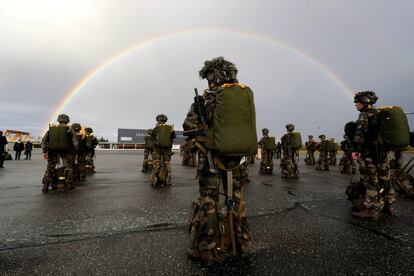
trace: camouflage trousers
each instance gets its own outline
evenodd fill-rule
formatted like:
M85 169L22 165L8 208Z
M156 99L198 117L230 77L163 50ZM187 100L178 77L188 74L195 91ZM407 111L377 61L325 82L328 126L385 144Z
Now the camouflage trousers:
M54 178L56 165L59 163L60 159L62 159L65 177L65 182L68 187L72 187L73 185L73 174L72 170L73 158L72 154L68 153L60 153L49 151L48 154L47 166L45 172L44 176L42 180L42 184L44 185L44 189L47 190L52 183Z
M232 245L229 227L229 211L233 215L233 226L237 251L238 254L248 253L250 249L251 236L249 227L247 222L246 207L242 191L242 184L245 180L242 172L239 167L233 170L233 200L234 204L230 211L227 209L225 197L221 199L220 195L226 194L227 186L227 175L226 171L219 170L219 174L212 174L208 171L208 167L205 155L201 153L199 155L199 197L197 201L193 203L192 210L192 214L189 220L189 229L192 239L190 254L204 262L215 261L219 259L227 252L231 252Z
M316 164L315 155L315 151L313 150L307 150L307 153L304 161L307 166L314 166Z
M146 172L150 169L149 158L151 155L152 157L153 149L145 148L144 151L144 156L142 172Z
M359 166L360 177L358 181L352 181L349 185L346 191L348 198L352 203L355 210L359 211L367 209L378 212L383 211L384 205L391 206L395 201L395 193L394 189L391 185L390 180L388 158L386 157L381 160L383 160L377 167L371 158L364 156L360 156L357 161Z
M196 154L192 152L184 152L182 155L182 165L185 166L192 167L196 167Z
M94 163L95 151L93 150L89 151L87 151L85 155L85 164L86 172L89 173L95 173L95 167Z
M328 162L330 166L336 166L337 159L336 158L336 152L331 152L333 151L329 152Z
M328 155L326 151L320 151L319 158L316 164L315 168L316 170L329 171Z
M259 174L272 174L273 172L273 152L262 149L261 154L261 161L260 165Z
M172 153L171 149L155 149L152 153L153 166L151 176L151 181L153 186L155 186L158 182L165 183L168 185L171 185L171 167L170 162Z
M298 164L297 163L296 156L297 152L296 151L292 151L291 153L284 152L280 163L281 173L281 177L284 178L298 178L299 176Z
M392 178L392 182L393 186L398 193L403 197L410 198L414 199L414 178L408 173L404 172L398 175L394 175Z
M85 179L86 177L86 155L83 151L83 153L78 153L77 156L77 162L79 173L79 178L81 181Z
M339 163L339 169L342 174L354 174L356 171L356 165L355 161L352 157L352 153L345 153L344 151L344 154Z

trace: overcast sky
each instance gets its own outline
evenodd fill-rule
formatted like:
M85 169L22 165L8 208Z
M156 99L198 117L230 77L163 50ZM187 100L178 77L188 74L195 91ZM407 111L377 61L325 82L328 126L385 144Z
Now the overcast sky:
M250 86L255 93L258 131L265 126L279 139L287 123L293 123L304 136L323 133L330 137L342 138L343 124L358 117L351 99L340 79L354 91L375 90L380 98L378 105L400 105L407 111L414 111L414 1L351 0L343 1L324 0L248 1L239 0L179 1L51 0L41 1L0 0L0 129L17 129L31 132L34 136L43 135L42 131L62 99L87 73L118 53L143 41L148 43L122 56L106 66L80 89L77 94L61 112L67 113L72 121L93 127L97 135L116 140L118 128L148 128L153 126L157 113L165 113L178 130L193 98L193 88L205 89L206 85L197 75L205 59L223 56L236 64L239 70L239 81ZM410 116L410 126L414 129L414 115Z

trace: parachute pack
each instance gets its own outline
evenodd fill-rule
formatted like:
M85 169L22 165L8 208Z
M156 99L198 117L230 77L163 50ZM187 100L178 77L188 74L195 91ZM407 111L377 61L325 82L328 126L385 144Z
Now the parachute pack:
M292 132L291 134L290 132L291 138L291 142L290 140L289 148L296 150L299 150L302 146L302 140L300 132Z
M262 139L263 143L263 148L268 151L274 151L276 150L276 146L275 137L271 136L267 137L263 137Z
M94 140L96 138L92 135L86 135L85 138L85 144L87 149L94 149Z
M168 148L172 147L172 143L171 134L173 131L173 127L170 125L165 124L161 124L156 127L156 146L162 148Z
M68 150L71 144L71 139L69 131L69 127L64 125L51 125L49 128L49 138L48 149L54 151L63 151Z
M254 100L252 91L249 87L239 84L228 84L221 87L216 96L216 108L213 117L213 122L212 133L214 137L214 150L218 155L229 156L239 156L252 155L257 153L256 117Z
M378 108L378 117L379 143L384 146L390 149L400 149L405 148L410 145L410 134L408 122L407 117L403 110L399 107L395 106L383 106Z

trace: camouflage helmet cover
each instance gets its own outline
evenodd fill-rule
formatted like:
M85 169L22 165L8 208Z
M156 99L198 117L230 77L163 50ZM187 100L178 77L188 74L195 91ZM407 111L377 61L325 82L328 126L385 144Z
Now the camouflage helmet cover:
M311 135L308 136L309 139L313 139L314 137Z
M91 127L87 127L86 129L85 127L85 132L89 133L93 133L93 129Z
M226 83L237 83L237 76L238 70L234 64L226 60L222 57L217 57L210 60L205 61L203 68L199 71L199 75L202 79L206 79L210 82L213 82L219 85Z
M66 123L66 124L70 122L70 119L68 115L64 114L59 114L57 120L57 122L62 123L60 122Z
M77 132L79 132L81 129L81 125L78 123L73 123L71 127L72 129L73 130Z
M368 104L374 104L377 102L378 98L375 93L376 92L370 91L363 91L361 92L357 92L354 96L354 103L361 102L359 103Z
M269 129L265 128L262 129L262 134L264 135L268 135L269 133Z
M286 127L286 129L290 132L294 130L295 128L296 127L292 124L287 124Z
M168 117L164 114L160 114L156 116L156 121L160 123L165 122L169 121L168 120Z
M326 138L327 137L323 134L322 134L317 137L321 139L322 139L322 140Z

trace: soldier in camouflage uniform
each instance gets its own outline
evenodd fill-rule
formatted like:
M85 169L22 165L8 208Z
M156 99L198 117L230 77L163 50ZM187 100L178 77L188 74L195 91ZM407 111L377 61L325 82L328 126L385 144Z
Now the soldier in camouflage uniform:
M259 174L272 174L273 172L273 156L274 152L275 151L266 149L265 144L265 139L270 137L269 135L269 131L267 128L263 128L262 131L263 136L259 142L259 147L261 150L261 161L260 165Z
M223 230L220 219L223 215L223 207L225 203L220 202L220 190L227 187L226 171L217 167L218 173L214 173L210 172L207 160L206 148L211 148L212 143L208 136L196 136L199 158L198 167L199 189L200 194L197 202L193 202L193 210L192 215L189 221L192 238L192 242L191 247L188 252L190 258L199 260L205 265L209 265L214 262L219 261L223 253L227 251L227 246L223 245ZM220 57L210 61L206 61L204 66L199 73L201 78L207 79L209 87L203 94L205 112L207 120L208 128L212 128L213 116L216 106L216 92L223 87L232 86L239 86L236 76L237 72L236 66ZM238 253L243 254L248 253L251 239L250 231L247 222L245 203L242 194L242 186L246 181L244 177L245 171L237 164L240 164L240 158L230 157L212 156L218 162L222 162L228 168L237 168L233 170L233 191L236 214L234 214L234 229ZM193 103L183 125L184 130L190 130L204 128L197 122L198 117Z
M76 151L74 153L73 168L74 166L73 172L74 170L74 179L81 181L84 181L86 178L86 144L84 135L82 132L82 128L80 124L78 123L73 123L71 127L74 136L77 140L77 144L78 144ZM77 175L75 177L75 174L79 174Z
M74 189L75 187L73 184L73 177L72 166L73 158L72 154L74 150L77 146L77 141L67 124L70 122L70 118L65 114L60 114L57 119L60 125L55 127L66 128L65 132L61 134L65 137L50 137L50 128L46 133L42 139L41 143L41 147L44 155L44 159L47 160L47 165L44 176L42 181L43 187L41 191L45 193L49 191L49 187L52 183L55 175L55 168L58 163L62 159L66 184L69 189ZM51 145L56 144L55 138L57 140L66 140L65 149L56 150L52 150Z
M387 151L379 146L378 141L378 112L373 106L378 99L374 92L370 91L363 91L355 94L354 100L356 109L360 112L356 125L355 135L353 141L353 157L357 159L359 165L360 177L359 181L355 181L351 182L346 191L349 200L352 202L354 211L352 215L357 218L368 218L376 220L380 217L381 212L391 215L395 215L395 209L393 205L395 198L394 188L390 185L389 166L388 162Z
M160 114L156 116L156 125L154 129L151 136L154 142L154 149L152 155L153 167L151 177L151 182L153 187L156 187L159 180L164 181L164 180L159 178L161 174L165 173L165 184L169 187L172 183L171 174L171 167L170 162L172 154L172 142L174 138L175 140L176 134L171 126L171 132L170 137L171 141L171 145L167 147L159 147L157 140L157 136L158 128L163 125L166 125L168 118L165 114ZM163 169L165 171L160 171Z
M182 159L182 165L185 166L192 167L196 167L196 155L193 149L194 141L192 140L187 140L189 141L185 141L180 147L180 151Z
M326 151L328 141L326 140L326 136L322 134L317 137L321 140L320 141L317 146L317 150L319 151L319 158L315 167L316 170L325 171L329 171L328 154L327 149Z
M85 160L86 165L85 165L87 173L96 173L94 162L95 154L95 148L99 143L97 139L92 133L93 133L93 129L89 127L88 127L86 128L85 129L85 134L86 154L86 162Z
M290 146L292 143L292 138L293 138L292 134L295 128L293 124L287 124L286 128L288 132L282 136L281 140L282 150L282 157L280 165L281 169L281 178L298 178L299 176L298 164L296 159L298 154L298 151L291 148Z
M352 147L351 142L347 135L343 135L344 139L341 143L341 149L343 152L343 156L340 161L339 164L339 168L341 173L346 174L354 174L356 171L356 166L355 161L352 157Z
M277 142L276 147L275 155L276 159L281 159L282 153L282 146L280 142Z
M317 145L317 143L313 140L313 136L309 134L308 139L309 139L306 143L305 141L305 145L307 152L307 154L305 160L304 160L306 165L309 166L315 166L316 162L315 157L315 153Z
M403 161L403 151L399 149L396 149L392 151L394 156L394 158L390 160L390 168L393 169L400 169Z
M147 132L145 139L144 154L143 167L141 171L142 172L148 172L150 169L150 163L152 160L150 162L149 158L152 154L154 149L154 142L152 138L153 129L148 129Z
M403 168L396 171L394 173L391 177L391 181L393 186L400 196L407 198L409 198L414 199L414 179L410 172L414 167L413 160L414 162L414 157L412 157Z
M336 161L337 151L336 146L334 138L330 138L329 141L331 143L332 147L328 154L329 154L328 161L330 166L336 166L337 159Z

